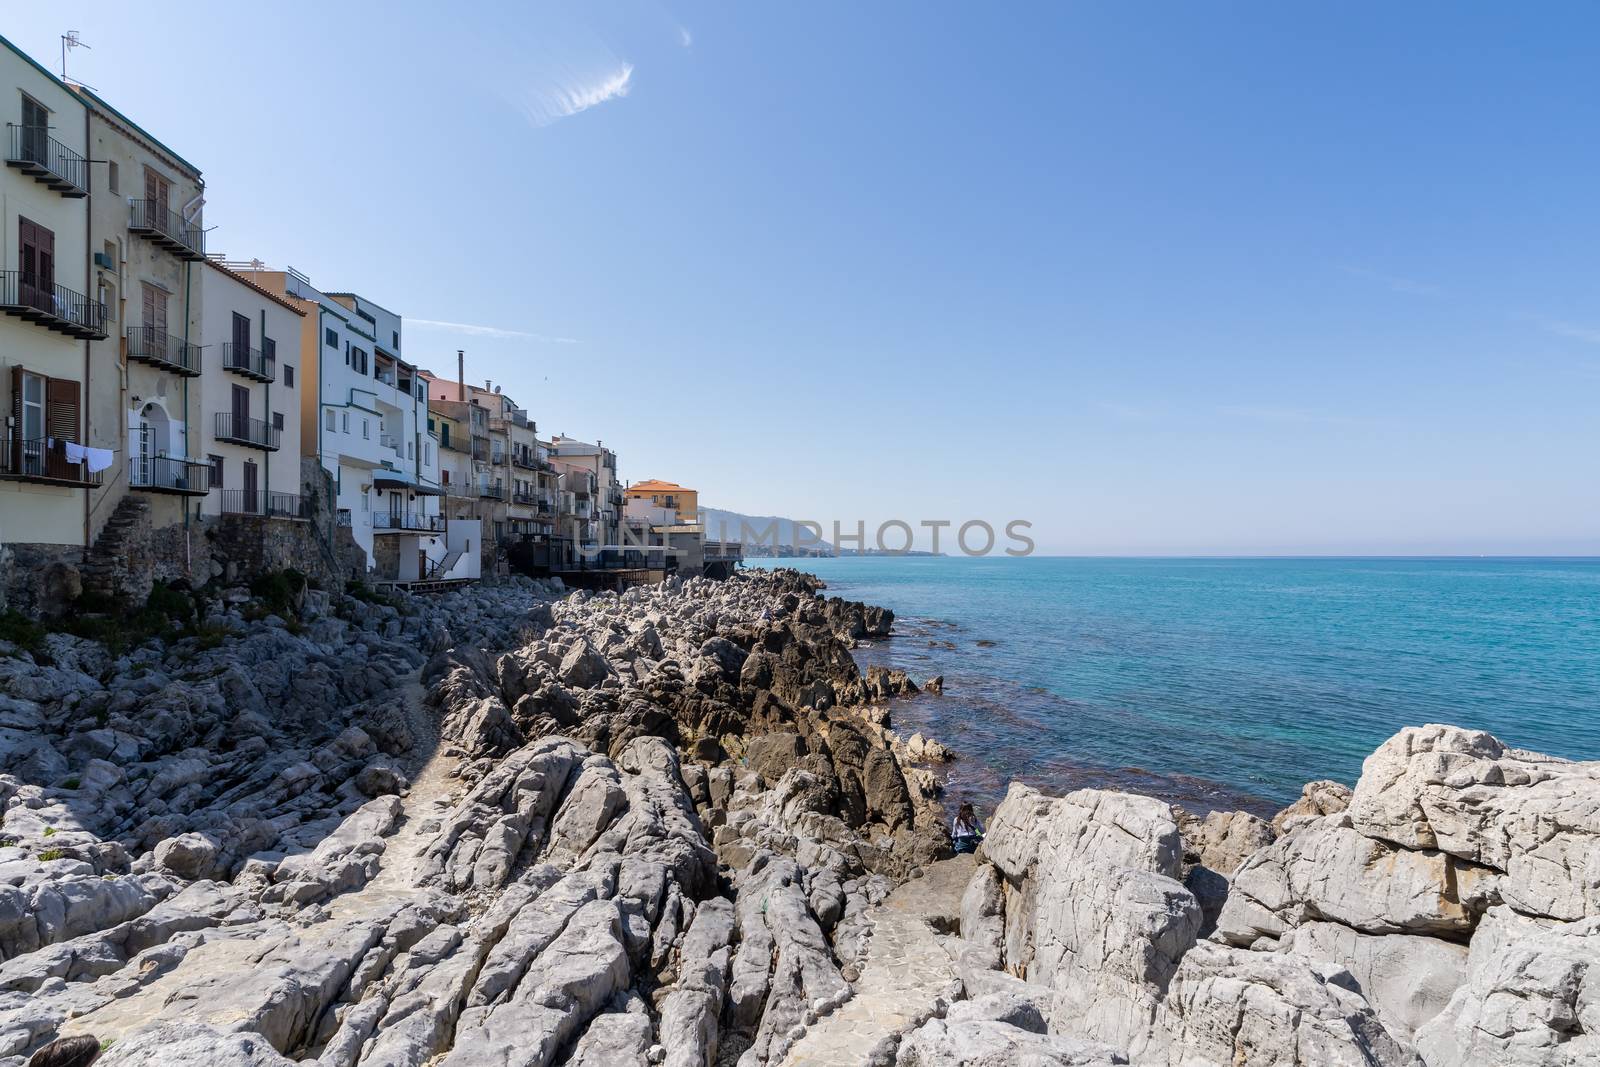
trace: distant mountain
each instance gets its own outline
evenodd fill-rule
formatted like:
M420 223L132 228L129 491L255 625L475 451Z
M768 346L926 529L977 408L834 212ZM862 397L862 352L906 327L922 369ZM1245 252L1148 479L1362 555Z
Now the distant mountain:
M832 556L836 554L831 546L825 543L819 545L808 543L805 548L797 551L796 520L775 516L752 516L726 510L702 506L700 510L705 525L706 537L712 540L743 540L745 556ZM815 540L815 530L804 533L798 540L810 542ZM773 539L768 530L776 530L776 552L773 546Z

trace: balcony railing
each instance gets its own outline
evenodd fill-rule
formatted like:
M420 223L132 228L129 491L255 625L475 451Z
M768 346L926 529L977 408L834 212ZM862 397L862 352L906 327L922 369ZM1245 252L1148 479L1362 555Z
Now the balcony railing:
M84 460L70 461L66 453L67 443L57 439L14 439L6 437L0 439L0 477L11 479L78 487L100 486L103 480L103 471L90 473Z
M469 446L459 438L449 439L441 439L440 444L441 448L457 452L466 453L469 451Z
M489 448L487 440L482 438L473 438L471 450L474 459L480 461L487 461L489 458Z
M205 258L205 231L198 224L186 221L161 201L145 200L131 200L129 230L152 241L182 258L197 261Z
M435 532L444 530L444 519L437 515L427 515L410 511L398 512L374 511L371 516L373 529L377 532Z
M512 500L515 503L525 505L534 505L538 503L538 499L534 491L519 489L513 491Z
M478 494L482 499L501 500L506 500L506 491L503 486L497 485L492 485L488 486L480 486L478 490Z
M13 124L9 124L9 145L6 163L68 198L82 198L88 195L88 162L83 156L50 137L48 127Z
M134 455L129 460L129 484L133 489L181 495L204 496L210 491L211 466L205 462L178 457Z
M297 494L280 493L263 490L225 489L220 491L221 514L295 520L307 519L310 515L310 500ZM339 525L348 525L348 511L341 511Z
M276 451L280 446L281 431L262 420L241 416L228 412L217 412L216 416L215 437L219 440L269 451Z
M200 346L190 344L160 328L145 326L130 326L126 331L128 357L187 377L198 376L201 372Z
M261 350L245 345L230 342L223 344L223 364L224 368L256 381L269 383L275 380L275 358L266 356Z
M61 285L55 285L49 277L41 277L34 272L0 271L0 310L76 338L97 340L105 338L105 305Z

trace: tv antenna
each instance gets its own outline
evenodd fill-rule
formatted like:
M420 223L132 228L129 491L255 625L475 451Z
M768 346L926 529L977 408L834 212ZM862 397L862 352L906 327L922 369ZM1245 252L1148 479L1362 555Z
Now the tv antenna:
M67 57L69 50L77 48L92 48L80 39L80 31L70 30L61 36L61 55L62 77L63 81L70 81L67 71Z

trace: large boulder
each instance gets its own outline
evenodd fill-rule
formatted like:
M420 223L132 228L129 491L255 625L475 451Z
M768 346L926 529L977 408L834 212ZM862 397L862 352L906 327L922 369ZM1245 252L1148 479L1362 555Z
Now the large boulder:
M1138 1062L1176 1067L1324 1067L1337 1064L1364 1067L1420 1067L1415 1055L1386 1030L1366 1000L1351 988L1350 976L1338 967L1287 954L1250 951L1202 941L1186 954L1158 1008L1149 1045L1134 1050Z
M1571 921L1600 914L1600 762L1578 763L1510 748L1485 732L1432 724L1401 731L1368 757L1350 805L1351 825L1362 834L1414 850L1433 850L1508 874L1499 886L1503 901L1522 913Z
M1399 934L1367 935L1337 923L1311 922L1299 927L1286 939L1293 954L1345 967L1390 1033L1408 1041L1414 1032L1441 1012L1466 976L1468 946L1432 937Z
M1147 797L1085 789L1054 800L1015 782L992 819L982 851L1006 881L1004 963L1010 971L1056 991L1049 1019L1053 1030L1126 1048L1148 1028L1156 1006L1184 952L1194 944L1201 924L1200 908L1192 895L1177 879L1181 872L1181 839L1169 805Z
M1526 918L1503 906L1490 910L1472 940L1465 983L1458 988L1446 1007L1418 1031L1415 1045L1429 1066L1494 1064L1498 1067L1549 1067L1600 1062L1600 918L1567 924Z
M1272 846L1254 853L1236 872L1218 923L1218 934L1229 943L1247 946L1260 937L1277 937L1305 921L1330 920L1367 933L1414 933L1467 938L1500 879L1489 869L1441 852L1406 850L1358 833L1344 814L1303 822Z
M1353 791L1344 784L1329 780L1318 780L1307 783L1303 788L1301 797L1275 815L1271 821L1272 830L1280 834L1286 832L1292 823L1300 819L1337 814L1347 810Z

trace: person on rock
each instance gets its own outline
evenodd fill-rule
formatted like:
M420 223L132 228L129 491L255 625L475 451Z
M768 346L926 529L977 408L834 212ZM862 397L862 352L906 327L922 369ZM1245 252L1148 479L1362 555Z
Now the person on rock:
M985 829L976 816L973 806L970 802L962 802L952 823L951 833L954 849L957 854L968 854L974 852L983 839Z

